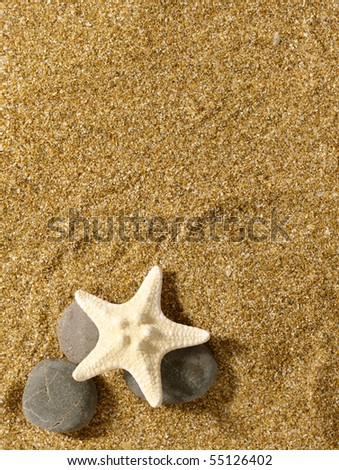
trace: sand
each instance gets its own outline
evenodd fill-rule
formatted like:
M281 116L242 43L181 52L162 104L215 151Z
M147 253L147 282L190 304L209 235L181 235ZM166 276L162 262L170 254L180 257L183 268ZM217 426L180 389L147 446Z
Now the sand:
M5 236L3 344L3 449L334 449L338 437L337 404L338 377L335 267L336 263L337 149L336 117L337 13L334 1L180 2L53 1L5 2L5 185L4 204ZM157 263L164 269L163 312L172 320L211 331L210 345L219 366L218 380L205 396L191 404L153 408L130 392L119 369L96 378L100 402L94 420L80 432L65 435L44 431L26 422L20 405L27 374L43 358L62 358L55 331L64 309L73 301L76 289L83 289L112 302L124 302L134 294L150 268ZM104 225L112 221L113 235Z

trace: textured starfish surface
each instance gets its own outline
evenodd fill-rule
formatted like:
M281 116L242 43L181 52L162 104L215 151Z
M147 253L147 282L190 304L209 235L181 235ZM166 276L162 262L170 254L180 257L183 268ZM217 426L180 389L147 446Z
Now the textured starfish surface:
M109 370L119 368L125 369L132 374L150 405L154 407L160 406L162 402L161 363L163 356L171 350L197 345L206 342L210 336L208 331L176 323L168 319L161 310L162 269L155 265L147 275L138 291L130 300L123 304L113 304L81 290L77 291L75 295L76 301L92 320L99 330L99 338L95 347L73 372L74 380L83 381Z

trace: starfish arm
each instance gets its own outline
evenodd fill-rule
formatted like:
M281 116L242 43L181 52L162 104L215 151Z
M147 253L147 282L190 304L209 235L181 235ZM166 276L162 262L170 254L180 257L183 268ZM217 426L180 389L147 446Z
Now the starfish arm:
M109 370L120 368L122 368L121 352L119 355L119 351L108 349L100 338L99 338L98 342L94 349L83 359L73 372L72 377L77 381L84 381L96 376Z
M96 325L99 329L107 324L107 319L108 315L112 320L113 323L115 316L117 324L119 322L121 315L119 309L120 305L113 304L97 297L87 292L81 290L77 290L75 294L75 298L77 303L85 312L89 317Z
M97 352L94 348L85 359L83 359L73 372L72 377L77 381L84 381L104 372L106 371L106 366L101 356L100 358L96 356Z
M147 275L139 289L136 293L125 305L127 309L135 309L138 313L138 319L143 322L148 320L149 322L153 319L161 319L166 318L161 310L161 300L162 278L162 269L158 266L154 266Z
M152 355L139 353L136 358L133 364L129 364L123 368L131 373L138 384L145 398L152 407L158 407L162 404L163 396L161 377L161 362L163 355Z
M170 320L170 326L168 323L168 332L165 338L164 344L164 348L166 348L166 353L172 350L182 348L193 346L197 345L202 344L208 341L210 337L210 333L208 331L198 328L175 323Z

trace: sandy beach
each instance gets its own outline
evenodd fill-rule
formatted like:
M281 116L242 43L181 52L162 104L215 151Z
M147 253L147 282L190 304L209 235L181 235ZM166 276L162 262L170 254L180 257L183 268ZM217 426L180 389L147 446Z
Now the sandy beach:
M338 337L335 276L338 191L336 108L338 80L336 76L338 42L335 2L299 1L211 2L153 1L147 2L87 1L53 1L5 2L5 75L4 212L5 236L3 342L3 397L2 448L7 449L333 449L338 447L338 360L335 355ZM208 344L220 369L215 383L205 396L189 404L151 407L131 392L118 369L95 378L99 399L96 414L88 426L73 434L59 434L39 429L26 421L20 404L28 373L45 358L63 358L55 332L64 309L74 301L75 290L82 289L116 304L125 302L134 295L147 273L155 264L163 268L162 310L171 320L207 330L212 334Z

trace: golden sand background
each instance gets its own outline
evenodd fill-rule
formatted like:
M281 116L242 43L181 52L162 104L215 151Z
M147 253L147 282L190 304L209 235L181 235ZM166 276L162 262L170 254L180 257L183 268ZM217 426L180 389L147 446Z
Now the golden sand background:
M4 449L219 449L223 448L328 449L337 446L337 365L335 361L335 297L336 163L335 96L338 38L336 2L330 1L173 2L53 1L5 2L6 101L5 222L7 226L5 267L4 362ZM97 413L88 427L71 435L52 434L27 423L20 408L23 389L29 371L43 358L62 358L56 335L57 322L79 287L118 304L132 297L149 269L158 262L164 269L163 312L173 320L211 330L210 346L219 365L218 380L206 396L191 404L153 409L130 392L118 370L95 379L100 393ZM244 228L250 217L264 217L269 225L255 224L255 233L267 235L266 241L230 241L230 233L218 226L220 241L211 240L207 225L202 241L188 241L184 226L176 242L168 235L162 242L113 239L109 243L82 240L53 242L48 237L58 235L46 225L52 216L67 217L70 208L75 208L81 216L104 218L137 211L145 217L162 216L171 222L176 217L205 216L211 212L239 218ZM271 212L276 207L278 220L291 216L284 226L290 241L279 235L274 241L269 235Z

